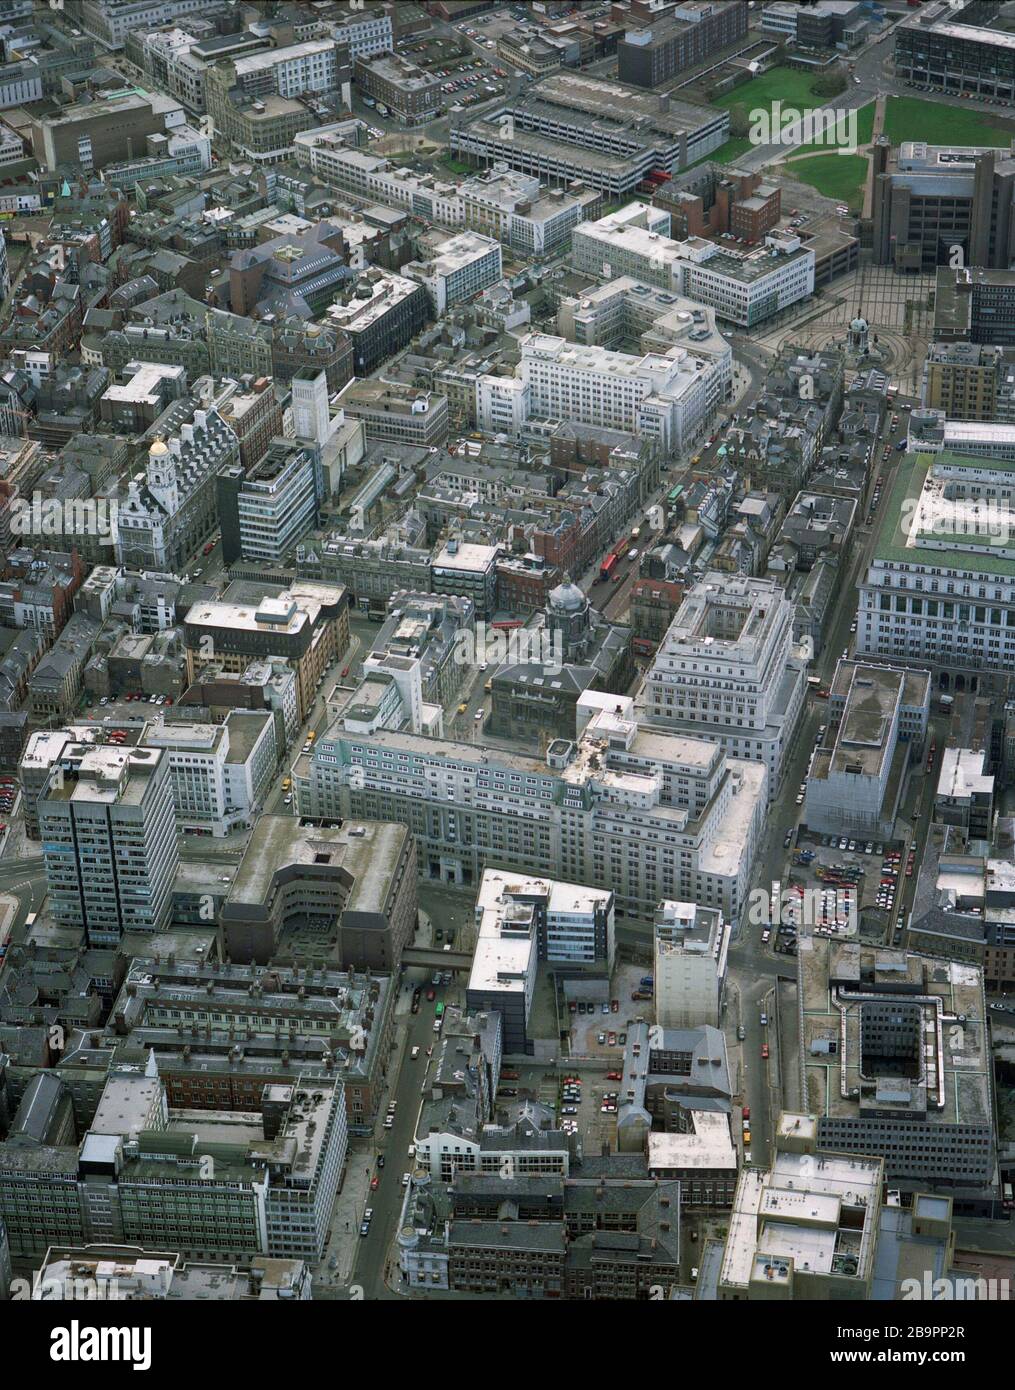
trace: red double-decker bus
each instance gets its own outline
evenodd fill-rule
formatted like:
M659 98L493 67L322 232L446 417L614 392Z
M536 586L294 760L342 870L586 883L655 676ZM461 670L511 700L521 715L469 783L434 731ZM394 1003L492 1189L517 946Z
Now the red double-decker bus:
M617 565L619 557L615 552L610 552L602 562L600 568L600 578L607 581L612 575Z
M520 628L525 625L522 619L511 619L509 620L496 620L491 622L490 627L494 630L508 630Z

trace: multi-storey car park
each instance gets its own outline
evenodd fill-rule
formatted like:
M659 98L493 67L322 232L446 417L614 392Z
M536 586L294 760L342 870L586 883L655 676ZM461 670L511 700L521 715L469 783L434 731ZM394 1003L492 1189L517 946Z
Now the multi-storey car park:
M568 70L545 78L518 98L509 99L473 120L463 119L451 124L450 149L486 164L501 162L554 183L581 181L614 197L631 193L652 169L676 172L723 145L729 134L729 113L676 98L660 98L614 81Z

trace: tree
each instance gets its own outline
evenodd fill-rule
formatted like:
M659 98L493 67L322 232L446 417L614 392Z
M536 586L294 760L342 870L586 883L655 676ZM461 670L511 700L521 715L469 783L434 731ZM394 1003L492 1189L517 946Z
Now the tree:
M812 89L815 95L825 98L837 96L847 89L847 79L841 67L837 67L818 77L813 84Z
M742 138L748 136L750 129L750 121L747 111L738 105L730 110L730 121L729 132L731 138Z

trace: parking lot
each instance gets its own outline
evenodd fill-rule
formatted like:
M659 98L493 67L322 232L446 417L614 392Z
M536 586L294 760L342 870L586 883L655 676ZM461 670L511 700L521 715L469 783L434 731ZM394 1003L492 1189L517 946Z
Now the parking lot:
M421 38L399 49L428 74L441 79L445 108L455 112L486 101L504 93L503 81L510 75L492 49L481 55L463 40L465 33L472 37L473 25L462 27L463 41L450 38Z
M899 841L854 840L847 837L813 834L803 829L799 831L787 880L783 885L781 922L772 929L771 948L783 954L795 954L797 934L802 925L817 934L849 940L862 933L882 936L895 917L901 886L915 871L914 855Z

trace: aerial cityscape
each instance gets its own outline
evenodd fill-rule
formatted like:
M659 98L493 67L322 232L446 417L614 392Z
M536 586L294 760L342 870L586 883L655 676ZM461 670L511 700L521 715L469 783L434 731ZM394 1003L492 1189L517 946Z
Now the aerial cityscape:
M0 0L0 1303L321 1302L847 1302L898 1333L908 1304L926 1333L944 1334L937 1308L1015 1298L1015 3L982 0ZM52 1360L152 1359L98 1340L98 1329L64 1319Z

